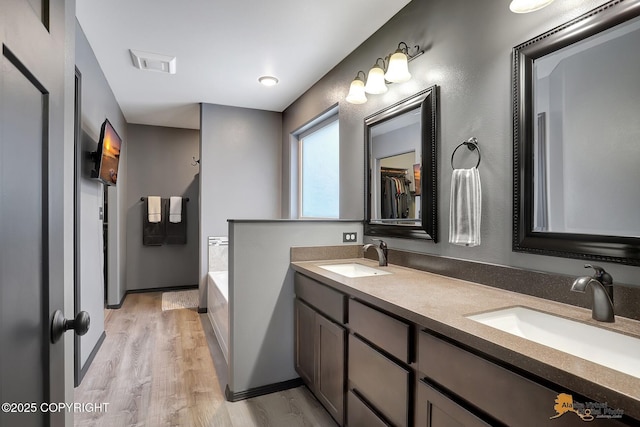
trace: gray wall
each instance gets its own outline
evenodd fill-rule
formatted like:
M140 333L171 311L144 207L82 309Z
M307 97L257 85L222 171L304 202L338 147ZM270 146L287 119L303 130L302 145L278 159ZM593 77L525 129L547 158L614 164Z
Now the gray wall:
M209 104L201 104L200 177L200 243L199 247L200 261L200 307L206 307L206 276L208 269L207 236L228 236L227 218L248 219L273 219L280 218L281 155L280 140L282 133L281 113Z
M127 129L128 139L128 171L126 208L127 212L127 236L126 243L127 251L126 282L128 290L193 285L198 284L198 248L199 212L198 205L199 185L198 178L199 166L192 166L193 160L199 156L199 130L129 124ZM163 197L178 196L191 198L187 205L187 245L142 246L142 220L144 204L139 198L154 195Z
M275 221L237 222L229 222L229 315L230 319L229 356L229 389L236 393L297 378L294 361L293 272L289 267L291 246L342 245L342 232L358 232L358 244L362 243L362 223L358 221Z
M123 140L117 186L108 188L109 213L108 260L109 275L108 288L108 303L117 304L125 293L124 269L126 253L124 245L124 236L126 220L124 213L124 201L127 178L126 172L127 156L127 127L123 115L89 44L80 26L76 20L76 66L82 75L81 118L81 139L83 152L95 151L103 121L108 118ZM103 204L103 185L97 181L86 178L93 163L83 157L83 176L80 180L80 242L81 271L80 286L81 302L79 310L87 311L91 317L91 327L86 335L81 338L81 363L84 364L104 330L103 231L99 211Z
M508 1L471 2L467 0L414 0L283 112L283 185L282 194L289 194L292 181L289 170L290 160L290 133L338 102L340 119L340 169L342 188L340 199L340 218L362 218L364 214L364 117L432 85L439 85L439 148L439 232L442 243L396 239L388 239L389 247L452 257L567 274L584 274L583 261L516 253L511 251L512 225L512 166L511 51L513 47L604 3L604 0L571 0L556 2L537 12L520 15L509 12ZM482 245L473 249L447 244L451 170L449 162L452 151L459 143L472 136L477 137L482 151L482 163L479 169L483 187ZM426 53L409 64L413 79L408 83L390 85L387 94L368 96L369 101L362 105L351 105L344 100L351 82L358 70L368 71L375 58L391 53L400 41L425 48ZM638 268L605 263L604 267L611 272L616 282L640 285ZM289 198L282 198L283 216L290 212Z

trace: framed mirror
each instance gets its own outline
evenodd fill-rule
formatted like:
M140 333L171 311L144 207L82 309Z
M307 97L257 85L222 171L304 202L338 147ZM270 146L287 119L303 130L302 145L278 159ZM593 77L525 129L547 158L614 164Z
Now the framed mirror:
M513 91L514 182L513 251L640 265L640 119L640 0L613 0L571 21L514 48L512 65Z
M437 243L437 169L436 165L437 109L437 87L433 86L365 118L365 155L366 159L365 194L365 235L377 236L430 239Z

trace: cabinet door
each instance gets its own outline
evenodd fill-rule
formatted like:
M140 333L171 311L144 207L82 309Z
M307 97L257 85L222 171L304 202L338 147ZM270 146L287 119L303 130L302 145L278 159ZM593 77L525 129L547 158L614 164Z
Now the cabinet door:
M315 373L314 364L315 334L315 311L299 300L295 298L294 311L295 318L294 323L294 350L295 370L309 387L314 390Z
M346 330L322 316L316 313L316 372L315 391L318 398L339 425L343 425L345 393L345 350Z
M458 404L422 381L418 381L416 403L416 427L489 427L490 425L486 423Z

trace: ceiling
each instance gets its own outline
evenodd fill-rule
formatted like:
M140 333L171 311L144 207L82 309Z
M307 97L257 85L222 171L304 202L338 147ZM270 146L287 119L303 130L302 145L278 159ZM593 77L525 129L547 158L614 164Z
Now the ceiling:
M128 123L199 129L198 103L209 103L281 112L377 30L411 0L203 0L83 0L76 3L77 18L91 46ZM176 74L139 70L132 65L129 49L177 57ZM273 75L279 79L279 84L273 87L265 87L258 83L258 76Z

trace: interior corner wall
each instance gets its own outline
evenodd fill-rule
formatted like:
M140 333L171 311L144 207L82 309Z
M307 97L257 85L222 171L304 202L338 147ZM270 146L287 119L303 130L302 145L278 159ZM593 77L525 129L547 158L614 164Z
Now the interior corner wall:
M294 271L289 267L291 247L324 245L331 246L343 245L343 232L355 232L362 237L362 221L315 221L299 220L295 221L255 221L247 222L235 221L230 223L229 266L229 390L236 394L298 378L294 368ZM359 240L353 244L360 245L363 241Z
M207 236L228 236L227 219L280 219L281 185L281 153L282 117L281 113L259 110L208 104L201 104L200 113L201 132L200 137L200 278L200 308L207 308L206 295L206 276L208 269L208 257Z
M129 161L126 204L127 220L126 246L127 250L126 281L128 290L171 287L193 285L198 284L198 264L199 210L198 205L199 185L198 178L199 168L193 159L199 157L199 130L128 124L128 153ZM140 199L152 195L168 198L172 196L189 197L186 207L187 243L183 245L174 245L146 246L142 244L142 223L144 202Z
M88 153L96 150L102 123L107 117L123 140L117 186L108 188L109 211L108 260L109 277L107 286L108 304L118 304L125 292L124 275L126 252L124 235L126 220L124 213L124 204L127 176L127 128L125 119L81 27L76 20L76 66L81 74L81 131L79 136L82 147L82 176L79 180L80 192L80 246L79 251L81 259L80 284L80 307L76 309L87 311L91 319L91 327L86 335L81 338L81 365L82 367L104 331L104 283L103 222L100 216L100 210L103 206L103 184L89 178L89 172L93 165L87 158Z
M388 238L389 247L445 256L566 274L583 274L583 261L512 252L512 229L513 153L511 87L511 53L513 47L603 4L606 0L571 0L556 2L534 13L516 14L510 12L507 1L430 0L411 2L283 112L283 194L288 194L293 184L290 174L290 133L333 105L339 103L340 137L340 173L341 179L340 218L362 218L364 214L364 118L382 109L433 85L439 86L438 157L438 234L443 237L437 245L428 241ZM472 136L477 137L482 151L482 163L479 168L483 193L481 246L470 248L448 244L448 226L451 174L450 157L456 145ZM367 70L376 59L394 51L401 40L411 46L420 45L426 52L409 64L412 80L406 83L389 85L389 91L382 95L367 95L369 101L360 105L349 104L345 100L350 84L358 70ZM619 282L640 285L638 268L610 263L605 266ZM282 212L290 212L288 199L283 199Z

